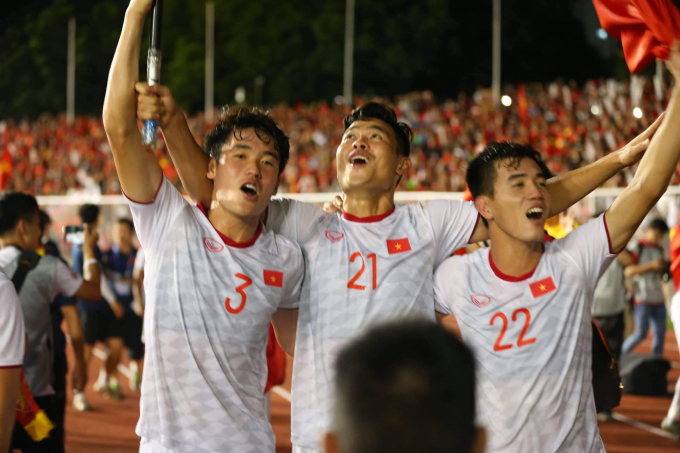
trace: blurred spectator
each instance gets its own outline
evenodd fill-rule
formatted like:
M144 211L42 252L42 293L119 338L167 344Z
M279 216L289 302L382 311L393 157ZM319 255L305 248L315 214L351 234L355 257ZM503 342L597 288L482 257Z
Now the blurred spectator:
M441 325L426 321L411 320L392 323L371 329L340 352L336 364L337 373L335 380L336 391L333 418L333 432L326 435L325 444L327 453L384 452L398 453L483 452L485 444L485 431L475 427L475 375L473 354L463 343Z
M636 83L607 80L591 80L581 87L574 83L528 84L506 89L505 93L512 99L512 105L498 110L493 106L490 90L481 89L471 96L460 94L457 98L438 103L431 92L418 92L381 100L392 105L402 120L407 121L414 129L411 173L400 183L403 190L464 191L466 164L490 142L506 140L529 144L542 153L552 172L561 173L594 161L624 145L650 124L662 111L668 97L668 91L662 93L664 99L658 99L651 80L639 77ZM0 124L0 187L27 191L39 195L82 193L119 194L120 186L100 119L79 117L73 126L67 126L64 117L54 118L44 116L34 123L5 121ZM342 119L349 112L345 106L322 103L272 106L271 114L291 139L290 160L279 191L292 193L338 191L334 157L343 132ZM179 185L177 174L168 156L161 136L156 153L167 178ZM200 143L210 126L201 114L188 119L191 128ZM628 169L608 182L607 186L625 186L635 170ZM633 105L631 86L641 99ZM643 117L637 119L633 113L634 107L639 107ZM362 104L369 99L356 98L356 104Z
M656 218L650 222L637 248L633 253L635 264L627 266L624 272L627 278L634 278L634 306L635 332L628 337L623 344L622 353L626 354L646 338L651 322L653 335L652 352L659 357L663 354L667 315L663 290L662 278L664 271L668 271L668 263L664 259L664 251L660 244L669 231L667 224L661 219Z

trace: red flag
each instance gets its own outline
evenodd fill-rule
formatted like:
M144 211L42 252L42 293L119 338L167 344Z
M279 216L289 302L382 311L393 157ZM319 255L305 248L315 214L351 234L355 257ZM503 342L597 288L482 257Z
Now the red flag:
M30 391L22 369L20 373L20 383L19 396L17 400L16 412L15 412L17 422L22 425L31 438L37 443L47 437L54 426L45 413L36 403Z
M266 354L268 370L267 380L264 392L265 394L273 387L281 384L285 381L286 367L286 354L280 346L275 336L275 333L272 325L270 323L269 330L269 336L266 350Z
M602 27L615 38L621 40L626 61L631 72L639 72L655 58L668 59L670 47L674 39L680 39L680 10L673 4L673 0L593 0Z
M530 288L533 296L535 298L542 296L556 290L556 286L551 276L541 280L530 284Z
M410 243L408 238L403 238L401 239L388 239L387 242L388 254L396 254L411 251Z
M528 106L526 94L526 89L524 84L520 84L518 90L517 94L518 98L518 110L519 116L521 120L525 125L529 125L528 110Z
M268 270L264 269L264 281L265 285L269 286L273 286L278 287L282 289L284 276L283 272Z

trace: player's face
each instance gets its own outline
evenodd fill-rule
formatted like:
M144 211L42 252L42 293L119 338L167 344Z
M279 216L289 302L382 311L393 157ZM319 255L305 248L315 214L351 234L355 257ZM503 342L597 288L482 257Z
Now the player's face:
M374 192L379 194L395 190L398 178L407 171L410 165L410 159L398 154L396 137L391 127L382 120L373 119L365 121L355 121L345 132L336 153L337 176L340 186L345 194L351 194L355 192Z
M36 212L35 216L30 221L22 221L20 226L19 232L22 236L23 244L27 250L35 251L39 247L42 234L39 221L39 214Z
M121 222L115 224L113 230L113 236L114 242L117 246L122 247L127 247L131 245L132 241L132 232L130 228L126 223Z
M258 216L266 209L269 199L276 193L279 180L279 160L273 138L267 143L259 138L254 129L245 129L237 135L233 135L223 146L219 159L212 159L207 176L215 182L211 210L219 206L235 216L242 218L247 218Z
M503 160L496 163L497 176L494 186L494 198L483 197L490 216L484 216L491 221L506 235L523 242L530 243L543 241L544 233L544 226L549 210L549 194L546 188L546 180L537 164L532 159L526 158L521 160L517 166L509 165L510 160Z

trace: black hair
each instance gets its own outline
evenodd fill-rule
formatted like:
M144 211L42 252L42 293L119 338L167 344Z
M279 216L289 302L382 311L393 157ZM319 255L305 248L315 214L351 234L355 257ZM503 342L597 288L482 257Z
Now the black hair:
M663 219L659 218L655 218L649 223L648 228L649 229L655 230L663 234L665 234L669 232L669 228L667 224Z
M408 157L410 153L410 145L413 138L413 131L406 123L398 121L395 111L389 107L383 104L375 102L370 102L352 111L352 112L345 117L343 123L345 131L356 121L365 121L377 119L383 121L391 127L395 135L397 143L397 151L400 155Z
M100 209L97 205L91 204L85 204L80 207L78 212L82 222L83 223L91 224L96 222L98 218L100 213Z
M371 329L340 352L336 363L335 428L342 451L368 453L413 453L430 453L471 452L476 435L475 418L475 380L474 359L471 352L461 341L439 324L422 320L408 320L388 324Z
M204 139L204 152L212 158L219 159L223 146L233 135L238 139L242 139L242 130L252 128L259 139L268 144L273 140L274 146L278 153L279 169L279 175L283 173L289 159L290 147L289 139L266 111L255 107L238 106L225 108L222 112L220 121Z
M0 235L4 235L9 232L15 229L20 219L28 222L32 221L40 212L36 198L28 194L20 192L7 192L0 197Z
M133 221L128 218L124 217L119 217L117 220L118 223L127 225L129 227L130 231L134 232L134 225Z
M45 228L50 224L52 223L51 219L45 210L40 210L39 213L40 218L39 221L40 228L41 232L44 232Z

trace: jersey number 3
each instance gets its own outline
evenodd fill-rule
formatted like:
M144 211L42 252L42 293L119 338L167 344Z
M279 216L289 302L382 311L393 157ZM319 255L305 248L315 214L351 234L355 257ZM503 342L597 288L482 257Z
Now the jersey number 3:
M519 308L512 313L512 322L517 322L517 316L520 312L525 315L525 322L517 341L517 346L522 347L536 342L536 338L525 339L526 333L530 325L531 317L529 310L525 308ZM500 318L502 323L501 331L494 345L494 351L500 351L512 348L514 344L502 344L503 338L506 332L508 324L508 320L505 314L500 311L492 316L489 325L493 326L496 318Z
M238 273L234 275L240 279L244 280L245 282L236 288L236 292L241 295L241 301L239 305L235 308L231 306L231 300L228 296L225 301L225 307L228 312L232 314L237 314L241 312L244 308L247 300L247 296L244 291L244 290L252 284L252 280L244 274Z

